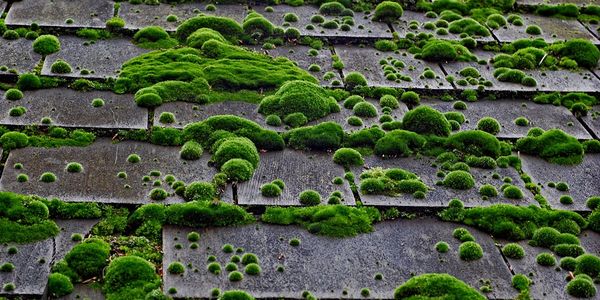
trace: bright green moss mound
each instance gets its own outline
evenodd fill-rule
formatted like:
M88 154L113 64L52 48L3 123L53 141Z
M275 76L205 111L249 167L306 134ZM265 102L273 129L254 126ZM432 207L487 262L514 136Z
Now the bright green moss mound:
M213 16L198 16L187 20L178 27L175 36L182 42L186 41L188 37L197 31L198 29L205 28L211 29L219 33L233 42L237 42L237 41L243 33L243 30L240 24L233 20L228 18Z
M176 40L171 38L167 32L163 28L159 26L148 26L136 32L133 38L134 42L140 47L148 49L164 49L173 47L179 43Z
M373 231L372 223L381 219L378 209L366 207L358 208L341 205L326 205L328 206L296 207L269 207L261 217L262 221L268 223L284 225L290 225L295 224L303 226L310 232L314 234L337 237L348 237L355 236L361 233L367 233Z
M443 220L463 223L467 225L475 227L489 233L498 238L505 238L511 240L518 240L529 239L533 237L535 231L539 228L552 225L562 220L572 220L575 224L581 228L585 228L587 224L586 220L580 215L574 212L562 210L550 210L544 209L534 206L524 207L505 204L499 204L486 207L476 207L467 209L459 207L451 207L442 212L440 215Z
M376 168L371 169L363 172L360 176L361 181L360 188L361 193L366 194L373 194L395 196L402 194L413 194L417 192L424 193L428 192L428 187L420 180L416 174L399 168L388 169Z
M138 256L123 256L114 259L110 264L106 270L104 281L103 290L106 294L108 299L136 299L143 298L150 291L160 286L160 278L156 272L153 264Z
M49 208L42 202L34 199L28 196L16 194L8 192L0 192L0 243L7 243L11 242L18 243L28 243L43 240L57 235L60 231L56 223L48 219L49 215Z
M213 116L203 121L189 124L184 128L183 132L186 140L193 140L199 142L205 149L210 149L213 144L220 139L227 137L236 136L245 137L252 141L258 149L271 150L282 150L284 146L283 138L273 131L264 129L255 122L239 117L231 115L220 115Z
M417 133L426 135L449 136L451 131L449 123L442 113L428 106L423 105L409 111L403 116L402 125L403 129Z
M161 82L170 81L193 83L195 87L194 91L195 95L201 92L210 98L210 91L215 89L228 90L240 90L247 89L252 90L277 88L287 81L300 80L316 83L316 79L307 72L295 66L293 62L285 58L278 58L274 59L269 56L249 51L242 48L214 40L204 42L201 50L187 47L155 51L141 55L124 63L118 78L115 83L115 91L119 93L134 92Z
M283 118L294 113L301 113L310 121L325 117L331 113L338 112L340 109L335 99L329 96L326 90L316 84L305 81L296 80L288 82L282 85L277 92L273 95L265 97L260 104L259 113L266 115L277 115Z
M552 163L568 165L578 164L582 162L584 153L583 147L578 140L559 129L551 129L538 136L530 136L519 139L516 144L516 149L525 153L538 156Z
M205 42L212 39L225 43L227 43L227 41L219 32L209 28L200 28L193 33L187 37L186 44L190 47L198 49L201 49Z
M430 274L423 274L412 278L397 288L394 293L394 299L424 299L460 299L485 300L487 297L482 296L479 292L462 281L448 274L440 274L432 273Z

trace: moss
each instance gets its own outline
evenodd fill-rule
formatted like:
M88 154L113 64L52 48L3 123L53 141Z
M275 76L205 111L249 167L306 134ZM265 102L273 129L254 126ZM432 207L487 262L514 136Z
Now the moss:
M122 297L128 297L118 294L137 290L142 291L145 289L151 290L160 287L160 278L156 273L155 268L153 264L137 256L123 256L113 259L106 270L104 280L103 291L108 295L107 299L122 299ZM142 298L145 293L142 292ZM138 295L135 297L141 297Z
M536 137L526 137L518 140L516 144L516 149L524 153L529 154L536 155L550 162L560 164L579 164L583 159L583 147L575 138L565 133L559 129L551 129Z
M185 160L195 160L199 159L202 155L203 154L203 150L202 146L198 143L194 141L187 141L182 147L179 153L181 158Z
M212 262L208 264L207 269L210 273L217 275L219 275L221 272L221 265L217 262Z
M170 48L177 45L177 41L171 38L167 32L163 28L159 26L148 26L137 31L134 35L133 40L139 47L149 49L159 49Z
M218 145L213 155L212 160L219 169L227 162L232 159L237 158L245 160L249 162L254 169L258 166L259 158L258 150L251 140L241 137L235 137L231 138L223 139Z
M298 224L304 227L311 233L328 236L341 237L346 237L355 236L360 233L367 233L373 230L372 223L381 219L379 212L371 208L360 208L350 207L343 205L327 205L325 206L301 207L268 207L265 212L261 217L262 221L268 223L284 225Z
M222 165L220 170L227 175L228 179L235 182L241 182L246 181L250 179L254 173L254 168L250 162L244 159L234 158L229 160Z
M180 275L178 274L183 274L185 271L185 267L182 263L178 262L174 262L170 263L167 269L167 271L171 274Z
M491 117L484 117L479 120L477 124L477 129L480 130L487 132L493 135L497 135L500 131L500 126L499 122L495 119Z
M91 102L91 106L95 108L103 107L105 104L104 100L99 98L96 98Z
M356 166L363 166L364 162L362 155L357 151L353 149L349 148L340 148L334 153L333 160L336 164L339 164L345 167Z
M38 179L42 182L49 183L55 182L57 178L56 175L50 172L44 172L40 177L40 179Z
M137 163L141 161L141 157L139 155L135 154L131 154L127 157L127 161L130 163Z
M509 186L508 186L503 189L503 193L504 197L511 199L522 199L523 197L523 193L520 188L516 187L518 186L511 185Z
M575 274L585 274L593 278L597 277L600 273L600 258L592 254L585 254L576 258L577 262L575 270Z
M20 37L18 33L14 30L5 30L3 33L3 38L7 40L15 40L19 38ZM2 23L3 25L5 24L3 23Z
M149 194L150 199L157 201L161 201L166 199L169 196L168 192L161 188L155 188L151 190Z
M239 290L230 290L225 292L224 292L219 299L224 300L253 300L255 299L251 295L246 292Z
M600 196L591 196L593 197L589 197L586 201L586 205L590 210L594 210L600 207Z
M67 74L72 72L72 69L69 63L61 59L58 59L52 63L51 67L51 71L52 73L61 74Z
M369 102L364 101L357 103L353 108L353 112L356 116L366 118L372 118L377 116L377 110L374 105Z
M430 274L423 274L413 277L397 288L394 292L394 299L408 299L412 298L417 299L435 298L484 300L487 299L483 296L475 289L458 279L448 274L440 274L432 273Z
M467 172L459 170L450 172L446 175L443 181L443 184L448 187L454 189L465 190L469 189L473 187L475 183L473 177Z
M590 41L583 39L571 39L564 43L564 46L560 50L561 55L568 57L576 61L578 65L583 68L592 68L596 66L600 58L600 50L594 45Z
M261 193L264 197L278 197L282 194L282 189L277 185L273 183L268 183L263 185L260 187Z
M512 281L512 286L519 291L527 291L529 288L530 284L532 284L532 281L526 276L522 274L517 274L512 277L511 283Z
M554 256L550 253L541 253L537 255L536 260L536 261L539 265L548 267L553 266L556 264L556 260Z
M403 14L403 8L399 3L391 1L382 1L376 6L375 11L373 18L374 21L378 21L382 22L391 23L399 19Z
M22 91L39 89L43 86L39 77L32 73L22 73L24 74L20 74L16 85L18 89Z
M107 20L105 24L107 29L107 30L114 31L112 30L117 30L124 27L125 26L125 22L122 18L118 17L115 16Z
M530 25L526 28L525 32L530 35L538 35L542 34L542 31L540 27L536 25Z
M470 36L477 36L486 37L491 35L488 29L473 19L468 17L464 18L450 22L448 28L449 32L457 34L465 33Z
M99 276L102 270L106 266L110 251L110 245L102 240L92 238L86 240L83 242L74 246L69 253L65 256L65 260L69 268L75 272L79 278L83 280L91 278L95 276Z
M354 72L350 72L345 76L344 80L346 87L346 88L351 90L355 88L360 86L365 87L368 85L367 81L364 75L363 76L360 72L356 72L352 71Z
M60 42L56 36L52 35L42 35L35 39L32 45L34 52L43 55L48 55L59 51L61 47Z
M459 247L459 256L462 260L469 261L477 260L483 257L483 250L480 245L475 242L471 241L469 241L462 243Z
M206 182L202 182L193 182L188 185L185 190L184 198L188 201L199 201L212 200L216 194L216 190L213 184Z
M317 191L313 190L305 190L299 194L299 200L302 205L308 206L312 206L319 205L321 202L321 196Z
M513 259L521 259L525 256L525 252L523 248L523 247L518 244L514 243L509 243L502 247L502 253L507 257Z
M298 238L294 238L290 240L289 243L291 246L295 247L299 246L301 242L300 241Z
M297 113L292 113L286 116L283 120L283 122L293 128L300 127L307 124L308 123L308 119L304 114L300 112L295 112Z
M363 97L358 95L352 95L350 96L344 100L343 104L344 108L349 109L353 109L354 106L360 102L364 102L365 101Z
M262 271L260 266L258 264L254 263L251 263L247 264L244 270L245 273L252 276L257 275L259 275L261 272Z
M569 295L580 298L590 298L595 296L597 292L593 282L583 277L577 276L576 278L570 281L567 285L566 290Z
M442 113L428 106L420 106L404 114L402 125L403 129L418 133L427 135L448 136L450 135L450 126L447 120Z
M323 117L340 109L336 109L337 104L333 98L329 97L326 91L318 85L304 81L291 81L284 84L274 95L265 97L261 102L259 108L259 112L266 115L274 114L283 117L293 113L302 113L310 121Z
M256 12L250 12L245 18L242 25L243 29L246 34L251 36L256 39L262 39L267 38L273 35L275 26L267 19L260 14Z
M382 156L407 156L420 149L425 145L426 139L415 133L403 130L394 130L389 132L375 142L375 154Z
M479 194L482 196L489 197L496 197L498 194L498 192L494 186L490 184L485 184L481 186L479 190Z
M76 162L69 162L66 167L66 171L72 173L78 173L82 172L83 168L81 164Z
M340 125L334 122L325 122L314 126L310 126L294 129L284 133L283 137L290 148L297 149L305 149L322 150L337 149L341 145L344 133Z
M448 243L442 241L435 244L435 246L436 251L438 251L440 253L444 253L448 252L449 248L449 247Z
M19 100L23 98L23 94L20 90L12 88L13 89L8 89L5 93L4 97L8 100L14 101Z
M49 294L54 297L60 297L65 296L72 293L74 289L73 285L71 282L70 278L62 274L58 273L53 273L48 276L48 282L47 286Z

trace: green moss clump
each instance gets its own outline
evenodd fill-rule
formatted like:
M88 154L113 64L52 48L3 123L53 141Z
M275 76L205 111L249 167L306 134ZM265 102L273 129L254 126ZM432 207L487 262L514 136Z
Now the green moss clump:
M312 206L319 205L321 202L321 196L317 191L313 190L305 190L299 194L299 200L302 205L308 206Z
M578 66L585 68L593 68L597 65L600 58L600 50L594 45L590 41L583 39L571 39L564 43L564 46L560 50L561 55L568 57L572 59L577 62Z
M259 275L261 272L262 271L259 265L255 263L250 263L248 264L247 264L244 270L245 273L252 276L257 275Z
M229 43L219 32L209 28L200 28L187 37L186 44L190 47L198 49L201 49L205 42L209 40L216 40L225 43Z
M481 186L479 190L479 194L482 196L489 197L495 197L498 195L498 191L497 190L493 185L489 184L485 184Z
M51 71L52 73L61 74L67 74L72 72L72 69L69 63L61 59L58 59L52 63L51 67Z
M283 134L283 138L289 147L295 149L331 150L339 148L342 143L344 135L342 127L335 122L328 121L330 122L324 122L314 126L308 126L291 130Z
M444 253L448 252L449 248L449 247L448 243L442 241L435 244L435 246L436 251L438 251L440 253Z
M225 173L230 181L238 182L242 182L246 181L250 179L254 173L255 168L253 166L250 162L244 159L234 158L227 161L222 165L220 170Z
M375 11L373 18L374 21L378 21L382 22L391 23L397 20L402 16L403 12L403 8L399 3L391 1L382 1L376 6Z
M244 33L256 39L264 39L269 37L274 34L275 27L269 20L260 14L254 11L252 11L247 15L243 21L242 26Z
M116 16L107 20L105 24L108 31L109 30L110 31L117 30L124 27L125 25L125 21L121 18Z
M519 187L512 185L508 185L510 186L506 186L503 190L503 193L504 197L511 199L522 199L523 197L523 193Z
M403 299L425 299L429 298L433 299L437 298L442 299L462 299L483 300L487 299L479 293L479 292L462 281L448 274L441 274L431 273L429 274L423 274L413 277L397 288L394 292L394 299L398 300Z
M32 73L22 73L24 74L20 74L16 85L18 89L22 91L38 89L42 87L42 84L40 78L36 75Z
M184 42L188 39L188 37L201 28L208 28L218 32L232 42L237 42L243 33L242 26L235 21L229 18L206 15L191 18L182 23L177 29L175 34L179 41Z
M483 131L484 131L493 135L497 135L500 131L501 127L498 121L495 119L491 117L483 117L478 121L477 125L477 129Z
M443 184L448 187L454 189L465 190L469 189L473 187L475 183L473 177L468 172L460 170L456 170L447 174L443 180Z
M553 266L556 264L556 260L554 256L550 253L541 253L536 257L536 261L539 265L548 267Z
M597 292L596 288L592 280L582 276L577 276L576 278L570 281L567 285L566 290L568 294L574 297L581 298L591 298L595 296Z
M402 125L403 129L425 135L450 136L450 126L447 120L442 113L428 106L420 106L404 114Z
M219 299L222 300L252 300L256 299L246 292L239 290L231 290L224 292Z
M528 277L522 274L517 274L512 277L512 286L519 291L526 291L530 288L529 287L532 282Z
M524 153L538 156L552 163L562 164L566 165L579 164L583 159L584 150L582 146L577 139L565 133L559 129L551 129L538 136L530 136L519 139L516 144L516 149Z
M53 35L42 35L35 39L32 45L34 52L43 55L48 55L59 51L61 47L61 43L57 37Z
M507 243L502 249L502 253L507 257L513 259L521 259L525 256L525 252L523 248L523 247L516 243Z
M336 164L339 164L345 167L356 166L363 166L364 162L362 155L357 151L353 149L349 148L340 148L334 153L333 160Z
M231 138L223 139L218 145L213 155L212 160L216 164L217 168L221 168L225 163L232 159L237 158L245 160L249 162L253 168L257 168L259 161L259 156L257 148L249 139L242 137L233 137Z
M284 118L283 122L293 128L300 127L307 124L308 123L308 119L307 118L304 114L300 112L295 112L297 113L292 113L288 115Z
M488 29L472 18L467 17L461 19L450 22L448 28L449 32L456 34L460 34L464 33L470 36L477 36L486 37L491 35Z
M124 256L113 259L105 272L103 290L108 299L122 299L128 296L137 298L146 296L146 291L155 289L159 287L161 282L160 278L156 273L154 265L141 257L135 256Z
M358 208L341 205L327 205L325 206L299 207L268 207L265 212L261 217L262 221L268 223L284 225L298 224L304 227L311 233L328 236L341 237L345 237L356 236L356 234L373 232L372 222L382 220L378 210L366 207L362 208Z
M358 72L352 71L354 72L350 72L345 76L344 81L347 89L351 90L357 87L366 87L368 84L366 79L365 76Z
M193 140L201 144L205 147L211 148L215 142L219 140L223 137L240 136L250 139L259 149L272 150L281 150L284 146L284 141L276 132L264 129L256 123L233 115L221 115L211 117L201 122L193 123L189 124L185 127L183 132L186 140Z
M428 42L423 48L421 54L422 59L429 61L440 62L448 61L452 61L457 60L458 54L454 46L450 42L440 41L433 42Z
M262 196L267 197L278 197L282 194L282 189L277 185L273 183L269 183L262 185L260 189Z
M592 254L585 254L576 258L577 263L575 269L575 274L585 274L595 279L600 273L600 258Z
M530 35L538 35L542 34L542 31L540 27L536 25L530 25L529 27L528 25L525 31L525 32Z
M72 163L68 163L66 167L66 171L72 173L78 173L82 172L83 168L81 164L76 162L70 162Z
M422 148L426 142L425 138L416 133L403 130L394 130L389 132L375 142L375 154L382 156L407 156Z
M138 31L134 34L133 41L140 47L148 49L161 49L170 48L177 45L177 41L171 38L167 32L163 28L159 26L148 26Z
M218 95L218 90L225 90L229 91L271 89L279 87L289 80L302 80L314 83L318 81L306 71L298 67L288 59L282 58L274 59L268 56L247 50L242 48L211 39L203 43L202 50L186 47L157 51L143 54L126 62L123 66L118 78L115 83L114 90L119 93L134 92L144 88L150 88L142 94L157 94L164 101L196 101L200 94L204 98ZM161 87L160 83L169 85L165 87Z
M14 101L22 99L24 95L23 94L19 89L17 89L11 88L13 89L8 89L5 93L4 97L8 100Z
M359 117L368 118L372 118L377 116L377 110L374 105L369 102L363 101L354 105L353 110L354 114Z
M53 273L48 276L48 283L47 287L48 289L48 293L54 297L60 297L65 296L73 292L74 287L69 277L59 273Z
M185 271L185 267L182 263L178 262L173 262L171 263L170 263L167 269L167 270L170 274L174 274L178 275L179 274L183 274Z
M210 273L217 275L219 275L221 272L221 265L217 262L212 262L208 264L207 269Z
M215 186L211 183L198 181L199 182L193 182L188 185L185 190L184 197L188 201L202 201L213 200L216 194Z
M473 241L469 241L462 243L459 247L459 257L463 260L467 261L471 261L479 259L483 257L483 250L480 245Z
M104 100L99 98L95 98L91 103L92 107L97 108L104 106L105 104Z
M389 169L373 168L363 172L360 176L361 181L360 188L361 193L368 194L396 196L400 194L413 194L418 192L423 193L427 192L428 188L415 174L405 170L397 168Z
M110 253L110 245L102 240L90 238L74 246L69 253L65 256L65 260L68 265L69 269L73 270L82 281L100 275L103 269L107 264Z
M455 149L467 154L470 154L476 156L488 156L494 158L501 156L501 149L499 140L494 136L486 132L478 130L466 130L454 134L449 137L446 142L448 148Z

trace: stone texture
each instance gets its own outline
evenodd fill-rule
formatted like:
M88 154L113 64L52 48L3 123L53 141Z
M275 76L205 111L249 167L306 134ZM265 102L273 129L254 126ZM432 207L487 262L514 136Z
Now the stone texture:
M92 28L105 28L105 22L113 16L113 2L109 0L80 0L76 1L64 0L43 1L33 0L14 1L7 15L6 20L6 25L27 26L32 23L36 23L41 26L58 27L73 27L77 28L81 27ZM73 19L72 24L67 24L67 19Z
M136 106L132 95L118 95L111 92L99 91L81 92L65 88L57 88L55 89L46 89L24 92L24 98L16 101L0 101L0 124L13 125L41 125L42 118L49 117L52 121L52 125L67 127L85 128L128 129L147 129L148 109ZM20 117L13 117L9 115L10 109L16 106L24 106L28 111ZM106 102L104 106L96 108L91 105L92 101L97 98L102 99ZM4 92L0 91L0 99L4 99Z
M41 56L33 51L32 45L32 41L22 38L15 40L10 40L2 39L0 43L0 56L2 59L0 62L0 67L4 66L8 70L4 71L0 70L0 75L9 74L17 74L29 72L33 70L38 62L41 60Z

